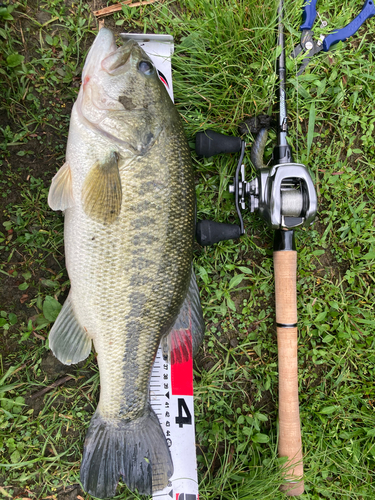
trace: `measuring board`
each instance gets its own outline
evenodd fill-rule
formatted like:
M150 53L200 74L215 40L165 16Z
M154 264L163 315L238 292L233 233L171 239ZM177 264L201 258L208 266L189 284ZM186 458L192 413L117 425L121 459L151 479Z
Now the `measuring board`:
M158 417L170 448L172 458L174 466L174 473L167 487L159 492L154 492L153 500L198 500L197 466L196 461L193 390L193 373L192 358L184 363L170 365L163 357L161 348L159 348L152 372L150 386L150 396L151 404Z
M183 363L170 364L167 359L163 359L162 349L159 347L152 371L150 385L150 399L151 405L158 417L169 447L174 467L174 473L167 486L164 490L153 493L153 500L199 500L195 443L194 405L193 400L193 363L192 358ZM173 39L172 35L132 34L122 33L121 38L126 39L133 39L142 47L154 63L159 75L173 102L173 86L172 81L171 58L174 50Z

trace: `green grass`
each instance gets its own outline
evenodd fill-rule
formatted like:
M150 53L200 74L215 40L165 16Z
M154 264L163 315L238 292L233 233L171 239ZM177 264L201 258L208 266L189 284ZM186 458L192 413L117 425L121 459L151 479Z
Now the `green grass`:
M69 283L64 263L63 219L47 207L47 193L53 174L63 164L71 106L77 94L84 58L97 30L92 4L64 2L60 0L24 1L0 9L1 162L0 179L0 281L0 495L4 498L64 498L64 489L89 499L78 487L83 438L98 396L98 374L93 356L76 368L53 363L48 348L48 332L67 294ZM375 21L371 18L354 37L315 57L302 76L296 78L296 62L288 59L287 93L291 143L295 159L308 165L317 188L320 209L314 226L296 231L298 254L299 387L306 491L301 499L375 499L374 390L375 367L374 272L375 251L374 180ZM196 245L194 261L207 325L206 337L195 363L196 436L199 462L200 499L282 499L277 442L277 359L272 258L272 233L256 215L245 213L246 234L238 241L226 241L207 249ZM236 155L197 159L193 150L194 134L209 127L226 134L237 134L237 125L251 115L276 111L275 48L277 2L264 4L250 0L188 0L160 2L141 8L128 8L105 19L105 25L116 30L170 33L176 38L173 66L175 100L192 147L198 202L198 217L227 222L237 221L232 197L227 190L236 166ZM363 3L332 0L318 5L329 30L344 26L359 13ZM285 17L287 54L298 43L302 1L286 3ZM117 498L139 499L121 485ZM275 135L271 132L264 156L269 160ZM39 391L62 378L65 382L38 396ZM253 173L247 152L246 165L249 178ZM316 35L324 32L317 23Z

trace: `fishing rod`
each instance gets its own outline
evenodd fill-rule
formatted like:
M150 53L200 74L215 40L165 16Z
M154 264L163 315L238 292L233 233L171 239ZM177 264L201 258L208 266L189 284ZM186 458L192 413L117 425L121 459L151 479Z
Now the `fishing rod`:
M237 238L245 233L242 212L247 205L251 212L258 212L261 217L274 232L273 258L275 282L276 324L278 349L279 389L279 429L278 452L280 457L288 457L283 467L284 481L280 488L289 496L298 496L304 492L301 429L299 410L298 387L297 326L297 302L296 283L297 253L295 243L295 229L302 226L310 226L314 221L317 210L317 198L315 188L308 170L305 165L293 162L291 148L287 140L288 122L286 100L286 78L283 15L283 0L281 0L278 9L278 45L280 53L277 60L278 98L277 143L274 148L271 166L263 164L263 155L267 139L268 126L259 126L261 119L253 121L250 126L250 131L256 130L257 134L251 150L251 160L256 170L256 178L246 182L245 167L243 162L246 143L241 138L222 135L210 130L198 133L196 137L196 153L201 156L213 156L214 154L239 152L240 156L233 181L228 190L234 194L237 213L240 221L239 225L218 223L213 221L200 221L197 225L197 241L203 245L210 245L223 240ZM239 129L246 130L246 124Z

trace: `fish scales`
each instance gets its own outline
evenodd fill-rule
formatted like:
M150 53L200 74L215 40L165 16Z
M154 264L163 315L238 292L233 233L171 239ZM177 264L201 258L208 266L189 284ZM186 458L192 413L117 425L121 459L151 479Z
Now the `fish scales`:
M119 168L123 188L123 202L118 219L111 225L93 224L81 207L66 210L65 241L75 243L67 246L66 253L67 266L72 285L72 297L80 322L93 337L101 375L101 394L99 408L102 415L110 417L116 415L120 407L124 412L131 387L138 388L138 398L145 398L153 357L161 338L177 313L186 292L190 270L192 254L194 210L194 187L192 173L189 162L189 153L184 136L175 133L167 127L162 133L150 153L140 158L135 169ZM142 180L153 179L154 189L148 182L147 191L139 181L140 176ZM186 169L184 183L189 182L191 187L188 191L181 181L181 171ZM136 361L128 354L137 351L138 356ZM128 338L122 335L123 331L133 332ZM163 146L168 140L168 152ZM177 153L182 150L181 161ZM141 378L136 374L137 370L142 374ZM116 337L113 328L119 333ZM74 287L76 280L80 285ZM82 148L82 155L87 156Z
M122 476L130 488L148 494L165 486L173 471L173 466L165 439L156 416L150 406L148 388L153 361L162 337L168 334L180 315L194 325L193 340L200 338L203 332L199 295L191 269L194 234L195 190L189 149L178 114L148 57L135 42L128 42L117 50L110 30L101 29L86 60L80 92L72 112L65 163L53 180L49 196L50 207L65 210L64 238L67 268L71 283L71 292L50 334L50 347L63 363L72 364L88 356L93 340L100 372L100 399L86 438L81 469L81 480L86 491L100 498L114 496L118 480Z

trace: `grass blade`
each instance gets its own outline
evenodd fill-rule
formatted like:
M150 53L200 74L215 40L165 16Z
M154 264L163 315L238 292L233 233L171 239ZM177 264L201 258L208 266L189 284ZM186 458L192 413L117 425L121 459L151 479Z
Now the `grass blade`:
M315 106L315 102L312 102L310 107L309 116L308 130L307 139L307 158L308 160L313 140L314 134L315 123L316 113Z

